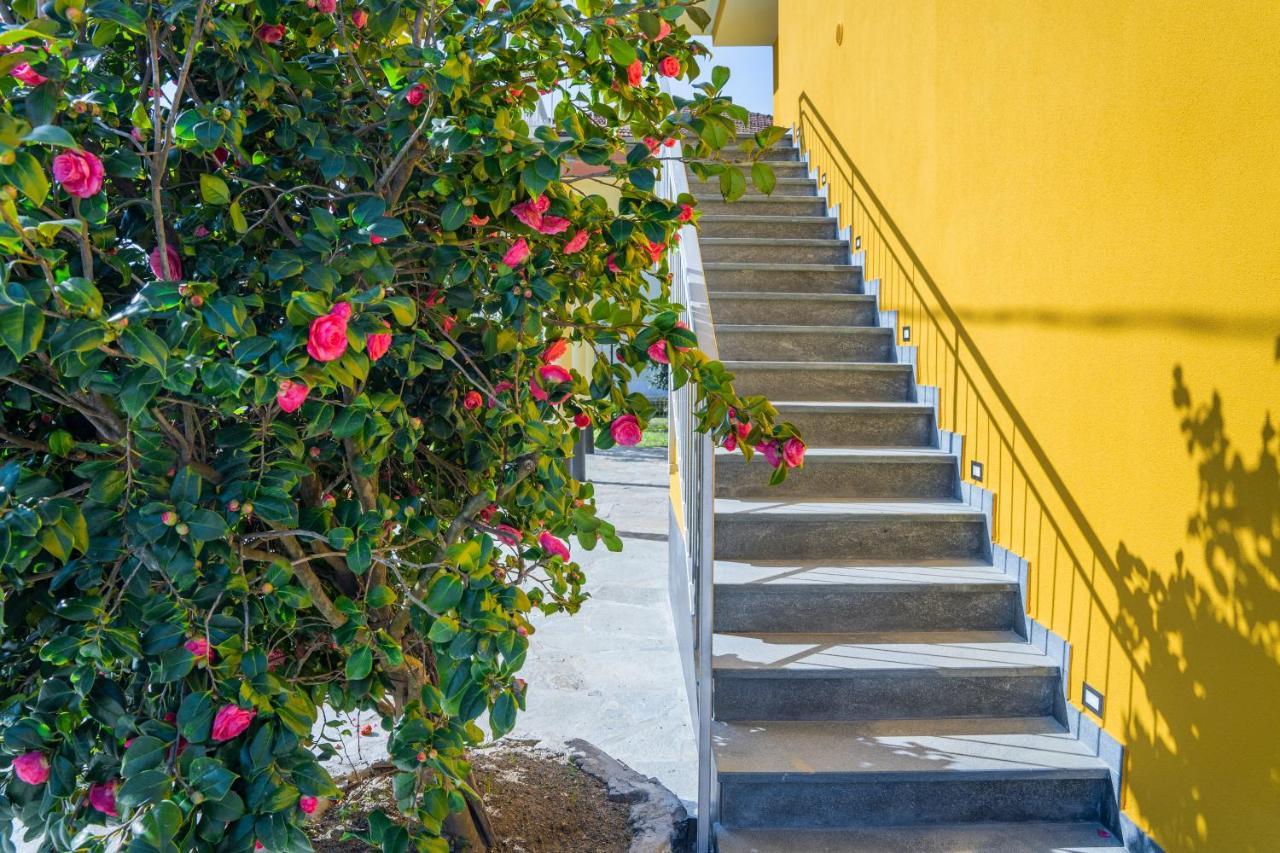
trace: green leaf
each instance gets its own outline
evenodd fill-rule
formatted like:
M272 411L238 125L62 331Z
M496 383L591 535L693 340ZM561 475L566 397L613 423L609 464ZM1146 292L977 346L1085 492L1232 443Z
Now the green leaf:
M462 597L464 589L460 580L452 574L443 571L430 584L427 597L425 602L429 610L435 613L443 613L456 607Z
M121 771L124 776L129 777L138 775L144 772L161 767L165 760L166 742L154 736L141 736L134 739L125 752Z
M145 29L142 17L129 6L119 0L102 0L91 7L90 16L114 21L134 33L143 34Z
M215 714L215 709L211 695L206 692L189 694L180 705L177 717L177 724L180 734L191 743L203 743L210 735L212 722Z
M169 348L161 338L153 332L139 325L132 324L125 328L120 337L121 348L130 356L157 369L163 376L167 370Z
M452 200L446 203L441 213L441 226L444 231L455 231L468 221L471 215L471 209L458 200Z
M237 233L244 234L249 230L248 224L238 200L230 204L229 213L233 228Z
M772 168L763 161L758 161L753 164L751 171L752 180L755 185L762 193L771 194L775 186L775 175Z
M35 350L39 343L43 334L45 321L43 314L36 305L26 302L20 305L8 305L0 308L0 341L20 360Z
M30 152L18 151L13 164L0 168L0 178L15 185L34 205L41 206L49 195L50 183L40 163Z
M395 603L397 599L396 593L389 587L385 585L377 585L367 592L366 599L368 605L375 608L388 606Z
M59 126L46 124L38 126L23 137L23 141L27 143L39 143L78 150L80 147L68 131Z
M609 38L607 45L607 49L614 62L621 66L625 67L631 65L638 57L636 50L630 43L618 37Z
M741 172L735 168L731 168L721 173L719 181L721 194L726 201L733 201L739 198L746 192L746 181Z
M125 780L116 793L117 803L127 807L134 807L151 803L156 803L167 798L172 788L172 781L165 770L153 769L131 776L126 776Z
M230 191L228 186L222 178L211 174L202 174L199 178L199 182L201 198L207 203L215 205L227 205L230 201Z
M713 87L718 90L722 89L728 82L731 76L730 69L724 66L715 66L712 70L711 79Z
M186 774L188 782L194 789L202 794L206 800L220 801L226 796L237 776L219 761L213 758L202 756L193 760Z
M197 509L185 515L182 520L189 526L189 536L192 540L202 542L212 541L224 538L227 532L227 525L222 516L210 510L204 509Z
M373 660L372 651L367 647L361 647L348 657L345 669L345 673L348 680L357 681L368 677L372 670Z

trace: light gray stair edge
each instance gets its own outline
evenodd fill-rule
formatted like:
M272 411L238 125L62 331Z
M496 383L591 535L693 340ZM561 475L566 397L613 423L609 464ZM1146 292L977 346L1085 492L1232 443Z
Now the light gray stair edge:
M1058 663L1061 676L1058 706L1054 712L1077 739L1107 766L1111 775L1113 800L1107 804L1115 816L1127 849L1133 853L1164 853L1164 849L1119 808L1119 797L1122 790L1125 747L1116 738L1106 731L1069 697L1071 646L1066 639L1038 620L1029 617L1029 561L992 540L991 549L994 565L1018 583L1022 603L1021 624L1015 628L1035 647ZM896 333L898 311L877 310L879 325L895 330L894 347L898 362L912 365L912 381L918 402L932 404L936 425L941 423L939 410L940 390L937 386L919 384L918 369L918 345L900 342ZM984 487L968 482L961 470L960 483L962 501L984 514L989 530L993 529L994 493ZM962 435L938 427L938 447L955 458L958 469L964 459ZM879 306L880 279L864 279L864 292L875 297ZM865 252L850 249L850 264L865 265ZM847 227L838 230L852 248L852 238ZM839 216L838 205L830 209L833 216Z

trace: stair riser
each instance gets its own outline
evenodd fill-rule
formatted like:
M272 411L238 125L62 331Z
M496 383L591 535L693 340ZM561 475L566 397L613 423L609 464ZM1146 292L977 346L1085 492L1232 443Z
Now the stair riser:
M816 332L808 331L733 331L722 328L716 333L722 359L749 361L839 361L888 363L894 360L891 330L878 328L859 328L855 331Z
M699 225L700 235L707 237L730 237L774 239L835 239L838 235L834 221L815 222L789 221L786 217L773 221L760 222L744 221L712 221L702 220Z
M698 197L698 209L705 213L716 214L795 216L822 216L826 214L825 201L816 197L811 201L766 199L762 197L745 196L733 202L726 202L718 195L713 197L703 196Z
M785 299L753 299L725 295L712 297L712 315L717 324L768 325L808 325L875 326L878 320L875 302L870 299L853 301L847 300Z
M745 675L718 669L715 674L715 717L720 720L824 721L892 719L925 719L939 717L999 717L1044 716L1051 714L1058 685L1056 676L1028 674L973 674L902 670L878 673L846 673L832 676L787 672L765 675Z
M715 554L718 559L798 560L851 558L911 562L928 559L967 558L985 558L989 554L985 520L938 520L926 515L866 516L826 515L809 517L762 512L717 514L715 521Z
M937 435L932 412L878 412L869 410L860 412L813 412L785 411L780 414L780 419L794 424L803 436L808 446L838 448L863 447L936 447Z
M755 369L734 364L731 368L736 380L735 388L741 393L764 396L771 400L800 400L820 402L910 402L914 392L911 370L907 369L852 368L844 370L789 368L785 369Z
M715 630L720 632L817 633L952 630L1012 630L1017 602L1016 590L1011 587L975 590L907 584L896 590L869 589L860 585L823 585L717 585L715 593Z
M862 290L862 278L860 272L852 271L750 269L713 269L705 270L709 291L796 293L859 294ZM725 322L716 317L716 323Z
M1098 821L1102 817L1104 798L1109 796L1110 783L1105 779L1003 778L953 780L881 779L865 781L815 778L730 776L720 775L720 821L728 827L824 827L930 825L954 823Z
M849 264L850 257L847 245L843 243L829 246L799 246L762 242L750 244L739 244L719 245L703 241L701 251L704 262L780 263L812 264Z
M746 190L743 198L762 197L773 195L802 196L817 196L817 184L805 177L787 179L775 174L775 185L770 193L765 193L756 186L751 176L748 174L744 176L746 181ZM708 181L698 180L696 176L690 175L690 190L697 195L714 195L721 192L718 177Z
M759 148L753 148L750 155L744 153L741 147L735 144L719 150L719 159L734 162L748 162L753 159L762 159L768 161L799 161L799 150L794 147L780 143L765 150L763 154L756 156Z
M716 463L716 496L737 499L774 498L782 500L803 499L944 499L957 497L958 476L954 462L872 462L864 460L816 460L811 457L801 469L791 471L784 482L774 486L769 485L766 470L758 461L749 464L740 456L718 457Z

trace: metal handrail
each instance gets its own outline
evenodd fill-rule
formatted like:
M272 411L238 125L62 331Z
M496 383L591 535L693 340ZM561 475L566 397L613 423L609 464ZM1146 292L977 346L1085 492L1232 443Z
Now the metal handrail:
M698 803L696 851L703 853L711 850L717 807L716 779L711 738L714 534L714 444L711 435L696 430L695 391L691 382L670 392L668 415L672 472L670 541L671 573L671 600L698 749ZM682 319L696 336L700 351L713 361L719 358L696 227L686 223L679 232L680 239L668 257L672 275L671 298L682 306ZM689 192L688 179L682 160L682 145L678 142L667 153L657 192L670 202Z
M1052 617L1055 607L1071 613L1085 607L1109 629L1104 633L1064 626L1062 632L1075 647L1072 657L1087 668L1095 650L1106 659L1127 658L1134 671L1142 671L1113 614L1097 590L1096 568L1118 582L1122 575L1102 542L958 315L835 134L806 93L799 94L798 139L811 173L816 173L861 259L866 279L876 292L880 310L896 314L898 341L913 347L919 385L937 389L936 409L939 427L963 439L962 478L991 492L992 538L1015 555L1045 565L1043 580L1030 585L1027 604L1031 615ZM978 481L967 463L978 459L984 466ZM1066 556L1067 583L1060 583L1061 553ZM1108 678L1108 672L1086 673L1094 683ZM1108 648L1098 651L1090 646L1101 635ZM1065 588L1068 601L1055 601ZM1058 506L1066 511L1067 519L1059 519ZM1075 547L1082 541L1088 554ZM1023 533L1015 542L1014 530Z

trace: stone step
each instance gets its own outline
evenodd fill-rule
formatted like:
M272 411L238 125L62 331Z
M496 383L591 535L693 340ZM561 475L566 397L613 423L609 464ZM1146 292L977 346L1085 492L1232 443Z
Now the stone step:
M875 326L741 325L716 324L716 335L722 357L738 361L788 361L811 362L821 361L872 362L892 362L895 357L893 329Z
M876 499L889 500L912 499L947 500L959 497L959 478L955 456L933 449L898 450L816 447L807 451L803 467L791 471L782 483L770 486L767 465L758 457L748 463L740 451L718 450L716 454L716 496L746 499ZM757 393L748 385L739 385L744 392Z
M989 565L983 566L974 561L953 561L949 564L888 566L862 563L811 562L806 563L717 561L714 615L715 631L776 633L799 630L817 633L847 633L972 630L1013 631L1020 602L1018 582Z
M916 560L954 558L988 558L989 542L985 515L958 500L912 500L892 501L870 500L796 500L717 498L714 503L716 559L861 559L911 562Z
M715 634L713 671L716 719L724 721L763 720L817 721L907 719L942 717L1055 717L1062 700L1058 665L1014 632L965 631L873 634L725 633Z
M715 291L711 294L712 315L715 322L733 325L809 325L874 326L878 324L877 299L871 294L822 294Z
M845 264L815 264L732 262L705 262L703 266L709 291L829 294L856 294L861 292L863 283L862 267Z
M761 237L773 239L832 239L838 236L838 224L836 218L824 216L786 216L723 214L708 213L700 216L699 221L700 237L735 237L740 238Z
M775 173L775 184L770 193L764 193L755 183L748 169L743 168L743 175L747 184L743 198L782 196L802 196L817 197L818 187L815 181L806 176L784 177ZM690 191L697 196L712 196L721 194L719 176L714 176L704 181L691 172L689 176Z
M864 827L835 829L775 828L740 829L719 828L717 832L718 853L1113 853L1124 848L1123 842L1100 823L984 823L968 825Z
M848 245L844 240L795 239L700 237L700 245L703 261L715 261L762 263L825 264L848 264L850 259Z
M712 214L767 215L823 216L827 213L825 200L816 196L794 195L745 196L732 202L727 202L717 193L713 194L695 193L699 211Z
M760 155L758 146L753 148L750 154L745 153L740 144L730 144L719 150L719 159L734 162L755 159L762 159L766 161L799 161L800 150L784 139L767 149Z
M774 405L779 413L779 419L795 425L810 448L898 447L905 448L935 447L938 443L933 405L925 403L828 402L814 401L774 401Z
M1107 824L1111 817L1106 801L1112 785L1107 767L1054 719L1033 716L1000 720L935 719L812 723L746 722L714 725L713 734L720 789L720 822L727 827L812 828L943 825L971 822L1049 822Z
M889 362L864 362L737 361L725 359L724 364L735 377L735 388L741 393L764 396L773 401L795 398L812 401L909 402L914 394L914 378L912 365Z

